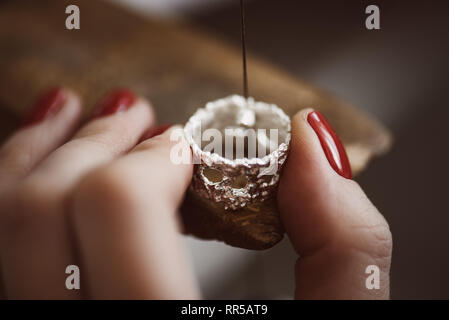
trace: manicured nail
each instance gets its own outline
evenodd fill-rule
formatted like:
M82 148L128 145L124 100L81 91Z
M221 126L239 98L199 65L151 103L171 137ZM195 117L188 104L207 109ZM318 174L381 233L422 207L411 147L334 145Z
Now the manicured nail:
M93 118L106 116L125 111L132 107L136 99L135 94L131 91L127 89L117 89L105 96L97 106L93 114Z
M341 141L325 117L319 111L314 111L308 114L307 120L319 138L321 145L328 160L333 169L340 175L348 179L352 179L352 174L349 161L344 147Z
M174 125L170 124L162 124L164 125L159 125L153 128L150 128L145 134L142 139L142 140L146 140L162 134L166 131L171 127Z
M62 88L56 87L50 89L45 92L36 100L34 104L30 109L28 113L23 120L21 125L22 127L32 125L42 121L47 118L57 113L62 107L66 99L66 93Z

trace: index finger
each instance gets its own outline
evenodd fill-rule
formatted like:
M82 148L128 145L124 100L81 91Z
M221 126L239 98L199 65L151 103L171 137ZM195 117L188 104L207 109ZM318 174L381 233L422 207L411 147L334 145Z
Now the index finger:
M170 154L176 143L170 140L172 130L142 143L130 153L109 166L95 173L80 184L73 201L73 221L82 257L86 264L92 298L121 298L152 299L191 299L199 296L181 240L178 223L177 210L192 176L192 164L176 164L171 161Z

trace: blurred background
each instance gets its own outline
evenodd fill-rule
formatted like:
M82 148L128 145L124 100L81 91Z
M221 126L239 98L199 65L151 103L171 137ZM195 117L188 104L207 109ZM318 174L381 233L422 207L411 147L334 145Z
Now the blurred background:
M264 59L298 77L329 91L379 119L393 132L394 146L388 154L376 160L356 179L389 222L394 240L391 285L392 299L449 299L449 201L447 184L449 180L449 153L447 140L449 136L449 82L449 0L344 1L320 0L309 1L295 0L246 0L247 22L247 43L250 53ZM193 265L205 298L244 299L281 299L293 297L294 285L293 267L297 258L287 239L269 250L258 252L235 248L215 241L203 241L185 236L185 245L191 253ZM217 38L240 47L240 9L238 0L109 0L141 14L161 19L191 22ZM366 30L365 25L365 8L371 4L379 5L381 30ZM251 60L248 73L251 80Z
M247 2L247 39L250 52L262 57L304 79L325 88L377 117L393 131L395 143L391 152L374 162L357 180L390 223L394 239L394 248L392 270L392 299L449 299L449 152L448 148L449 92L449 1L426 1L341 1L255 0ZM206 298L291 298L293 294L293 264L296 258L287 240L267 251L253 252L234 248L215 242L206 242L186 237L186 244L192 252L193 262ZM147 14L173 19L188 19L236 45L240 45L239 4L237 0L115 0ZM365 8L370 4L378 4L381 14L381 30L370 31L365 28Z

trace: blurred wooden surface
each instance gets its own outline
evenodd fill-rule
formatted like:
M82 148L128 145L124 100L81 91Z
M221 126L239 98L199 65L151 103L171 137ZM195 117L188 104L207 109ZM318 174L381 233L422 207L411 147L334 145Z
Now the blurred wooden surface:
M65 8L69 3L65 1L51 0L5 0L0 3L0 103L18 116L23 113L33 98L46 87L57 84L69 86L82 93L87 109L107 91L117 86L126 86L151 99L157 111L160 121L184 123L195 110L211 100L242 91L242 78L240 50L229 46L213 36L190 25L171 24L142 17L100 0L92 1L86 0L72 1L81 8L81 30L69 30L65 29ZM379 123L358 110L322 91L250 55L249 60L250 93L257 99L278 104L290 115L305 107L313 107L321 110L335 127L347 148L353 169L356 173L363 168L372 156L382 154L389 148L391 141L389 132ZM2 111L2 132L5 120Z

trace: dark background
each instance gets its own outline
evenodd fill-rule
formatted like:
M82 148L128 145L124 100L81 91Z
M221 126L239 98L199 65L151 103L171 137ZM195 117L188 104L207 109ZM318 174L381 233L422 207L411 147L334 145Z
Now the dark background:
M247 2L247 39L250 52L266 59L298 76L329 90L379 118L392 130L395 140L394 147L388 155L374 161L368 170L356 178L368 195L388 220L394 237L394 248L392 270L392 299L449 298L449 194L448 189L449 173L448 130L449 66L449 1L340 1L256 0ZM193 14L191 20L233 43L240 46L240 12L238 1L225 5ZM381 14L381 30L370 31L365 28L365 7L370 4L378 4Z

